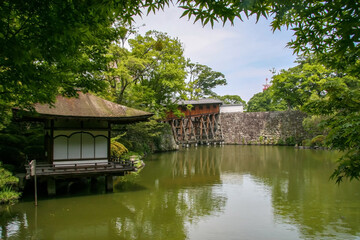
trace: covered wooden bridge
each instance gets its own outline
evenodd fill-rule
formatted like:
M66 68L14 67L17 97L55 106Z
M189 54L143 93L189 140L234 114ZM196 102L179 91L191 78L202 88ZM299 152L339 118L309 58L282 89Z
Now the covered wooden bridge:
M132 161L122 161L112 158L110 149L111 143L111 128L112 124L127 124L142 121L146 121L153 114L124 106L108 101L91 94L79 92L77 98L70 98L58 96L53 106L42 104L36 104L34 107L34 112L27 111L23 112L17 112L17 116L21 116L21 120L32 121L40 121L44 123L45 137L45 161L33 161L31 165L27 166L26 178L37 176L43 178L47 181L49 194L55 194L56 190L55 183L55 178L106 176L107 190L112 191L112 176L121 175L137 170Z
M179 101L179 109L183 115L179 117L171 112L167 115L167 122L171 125L174 136L177 143L186 145L193 144L221 144L224 142L222 132L220 118L220 109L221 101L214 99L202 99L198 100Z

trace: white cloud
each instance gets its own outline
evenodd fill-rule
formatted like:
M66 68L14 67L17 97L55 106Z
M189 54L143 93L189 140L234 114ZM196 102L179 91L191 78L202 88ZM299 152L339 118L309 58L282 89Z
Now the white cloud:
M266 78L271 78L270 69L274 68L278 70L284 68L288 68L295 65L293 63L296 57L292 55L292 50L285 48L286 44L291 38L291 32L285 31L272 33L269 25L270 21L264 19L255 24L255 19L244 20L244 22L236 21L234 27L227 24L223 27L220 23L215 25L213 29L209 26L202 27L200 22L193 24L193 20L188 21L187 18L179 19L183 10L172 7L163 12L159 12L145 16L141 19L137 18L135 23L138 25L145 23L145 27L140 28L140 33L144 33L149 30L155 30L166 32L172 37L178 37L180 41L184 44L185 52L185 56L196 62L207 65L215 70L224 73L228 81L227 86L217 88L216 92L221 95L230 94L237 94L247 101L256 93L261 91Z

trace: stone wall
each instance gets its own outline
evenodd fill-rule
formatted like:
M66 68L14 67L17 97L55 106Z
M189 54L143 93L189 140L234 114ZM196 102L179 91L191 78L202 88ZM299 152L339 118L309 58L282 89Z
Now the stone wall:
M162 134L158 143L159 144L154 145L153 150L155 152L161 152L178 150L179 148L179 147L176 142L172 131L170 125L167 126L167 127L163 129Z
M260 112L238 113L221 113L221 123L224 139L226 144L294 144L300 142L308 136L302 126L302 121L307 116L303 113L298 111L285 111L283 112Z

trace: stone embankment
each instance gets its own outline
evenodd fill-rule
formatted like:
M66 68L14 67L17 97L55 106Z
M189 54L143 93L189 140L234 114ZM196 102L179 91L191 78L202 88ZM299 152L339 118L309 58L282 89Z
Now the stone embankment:
M271 145L276 144L281 144L294 145L300 142L308 136L302 125L303 119L307 116L303 113L298 111L285 111L283 112L254 112L244 113L240 112L234 113L221 113L221 123L224 139L226 144L267 144Z

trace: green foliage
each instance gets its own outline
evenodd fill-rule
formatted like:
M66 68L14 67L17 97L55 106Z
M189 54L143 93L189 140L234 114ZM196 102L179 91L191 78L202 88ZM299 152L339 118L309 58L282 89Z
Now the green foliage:
M184 10L183 16L195 17L195 22L200 20L204 24L210 24L213 26L215 22L220 21L224 23L228 21L232 24L236 18L241 20L244 16L248 17L254 15L258 21L261 16L267 18L271 16L272 20L271 25L273 31L286 27L294 32L294 37L288 44L294 51L294 53L300 53L313 54L321 59L326 65L338 70L351 69L352 73L359 75L360 56L359 33L360 4L359 1L338 0L332 1L281 1L277 0L273 1L266 0L262 1L235 1L231 0L221 1L202 1L198 0L192 1L182 0L178 3Z
M126 153L128 153L128 149L122 144L118 142L113 139L111 141L111 157L119 158L121 157Z
M198 0L192 1L182 0L178 2L184 10L183 16L188 16L189 20L193 15L195 18L195 22L200 20L203 25L210 24L213 26L215 22L218 22L219 20L225 24L228 20L232 25L236 17L242 20L243 12L247 17L251 15L256 15L257 21L262 16L267 17L269 13L270 7L272 2L262 1L235 1L231 0L221 1L202 1Z
M271 12L274 17L272 24L273 29L278 29L282 26L290 27L294 32L294 39L287 45L293 48L295 53L303 52L308 54L311 53L319 56L326 65L338 70L350 69L355 73L359 74L359 56L360 52L359 37L359 31L360 5L359 1L335 0L337 1L298 1L283 3L279 1L274 2Z
M304 105L303 109L311 114L320 114L328 117L321 124L328 129L328 134L324 144L330 148L344 152L344 156L340 159L338 167L331 177L339 183L345 178L352 179L358 179L360 174L358 165L359 159L356 158L360 156L359 150L360 142L360 79L353 76L337 74L327 80L323 85L323 89L327 94L324 96L312 95L308 102Z
M322 115L312 115L312 116L305 117L302 124L306 132L313 136L325 134L326 135L328 130L326 129L324 129L323 122L328 118Z
M14 166L16 172L22 172L25 170L24 167L25 161L33 159L41 160L45 157L44 150L44 132L42 124L35 123L17 122L13 122L0 132L0 160L5 164L9 164Z
M107 69L109 58L106 57L107 50L112 42L125 41L133 29L125 24L131 24L134 16L140 16L145 12L156 12L175 2L170 0L148 1L127 1L81 2L50 0L43 2L32 0L27 1L5 0L0 3L0 99L1 127L8 123L12 107L30 107L34 102L52 103L58 93L74 96L77 89L98 91L104 88L103 73ZM357 77L360 71L359 50L359 2L346 0L324 1L238 1L230 0L220 1L180 0L175 3L184 10L182 16L195 17L194 21L213 26L215 22L229 23L233 24L236 18L242 20L243 17L256 16L257 21L261 17L272 18L271 26L273 30L285 27L294 31L295 38L288 44L297 53L312 53L328 66L336 70L345 71ZM170 75L163 71L154 83L163 86L178 84L174 81L162 82L167 78L172 77L179 68L170 66ZM144 71L144 62L129 58L122 66L130 65L136 69L132 72ZM152 50L160 52L163 50L164 42L155 41ZM128 75L121 66L120 75L124 78L137 78L137 75ZM151 83L150 89L158 90ZM168 96L169 92L161 93Z
M278 145L285 146L295 146L297 142L296 141L295 137L293 136L289 136L291 137L287 137L284 139L280 138L280 140L279 138L276 144Z
M26 108L37 102L44 103L52 103L58 93L72 96L76 95L76 89L81 88L85 90L99 90L104 86L98 71L106 68L106 62L104 56L105 50L111 41L117 37L111 25L117 17L112 14L116 3L106 3L100 5L96 2L78 2L50 0L43 2L32 0L26 2L20 1L6 0L0 2L0 109L4 109L1 113L1 125L6 124L11 116L11 107Z
M343 156L339 159L339 165L335 170L331 176L331 179L334 179L339 184L343 181L344 177L350 180L357 179L355 180L360 180L360 154L358 149L352 149L349 151Z
M289 108L295 108L300 109L311 116L304 120L303 125L310 135L319 135L311 140L310 146L326 146L332 149L343 151L345 156L341 158L338 168L332 176L339 183L345 177L351 179L359 179L360 172L355 172L360 168L356 167L356 156L359 156L360 136L360 77L353 75L353 69L346 69L346 71L335 70L327 68L316 59L307 58L300 61L298 66L285 71L273 77L273 84L270 89L275 99L285 100ZM355 162L351 164L350 160Z
M245 110L247 107L246 101L243 100L240 96L236 95L225 95L223 96L217 96L218 99L222 101L223 101L224 104L242 104L244 107Z
M317 63L310 59L300 60L298 65L294 67L287 70L281 70L279 74L272 76L272 85L269 89L271 92L272 99L275 101L285 101L289 110L292 109L300 109L308 100L312 94L316 94L320 96L322 91L322 86L327 78L331 76L332 72L324 67L322 64Z
M325 136L323 135L319 135L317 136L312 139L311 138L310 145L310 146L315 147L321 147L325 146Z
M177 39L169 37L167 34L154 31L149 31L144 36L138 35L133 39L129 40L130 50L114 45L112 45L107 56L111 63L111 67L106 73L108 82L111 89L110 93L117 102L129 106L146 110L151 112L155 112L158 116L163 117L166 110L164 106L170 106L177 93L182 92L185 88L185 65L186 61L183 55L183 48L181 42Z
M135 160L141 160L143 156L141 154L131 151L128 152L123 155L123 159L126 160L134 159Z
M146 13L162 10L174 1L169 0L149 1L62 1L58 0L36 1L5 0L0 3L0 129L8 124L12 107L26 108L37 102L42 103L52 103L58 93L74 97L77 89L99 91L105 88L104 73L109 65L109 59L106 54L111 43L119 39L125 39L128 32L116 27L116 22L131 23L134 16L142 16L144 9ZM260 17L272 17L271 27L274 30L286 27L294 32L294 38L288 45L297 53L313 54L322 65L330 68L332 74L324 78L323 67L315 68L304 65L300 73L307 73L307 67L315 74L305 78L312 84L292 84L302 79L289 75L289 82L292 95L284 95L280 98L286 101L289 108L302 107L304 111L314 114L332 115L324 124L329 127L328 144L332 147L346 152L336 173L340 182L343 177L357 178L359 173L359 133L359 97L360 53L359 34L360 2L344 0L324 1L281 1L277 0L249 1L238 1L180 0L176 2L184 11L182 16L195 17L194 21L213 26L216 21L233 23L236 18L240 19L254 15L258 21ZM175 56L179 56L179 48L166 47L167 39L156 39L143 42L140 37L132 57L139 58L149 50L154 52L153 59L160 60L155 63L154 71L147 72L141 80L143 89L129 89L129 96L135 96L138 90L148 99L145 103L129 99L127 103L155 110L171 103L170 99L184 90L182 60L172 62ZM248 111L270 111L283 109L283 102L269 102L265 96L256 96L257 100L249 101ZM139 61L130 57L123 66L130 66L132 73L143 72L151 58ZM127 80L137 78L121 67L118 75ZM278 81L285 93L288 89L285 81L279 76ZM165 55L158 55L166 49Z
M177 39L171 38L167 34L155 31L149 31L144 36L138 35L133 39L129 39L130 50L114 45L112 45L107 56L111 64L106 76L111 90L109 99L112 99L122 104L156 113L157 117L164 118L167 111L177 109L174 103L179 98L183 99L187 98L196 99L202 97L213 96L217 95L211 90L218 85L225 85L226 81L223 74L214 71L210 68L204 65L186 62L183 53L183 48L181 42ZM188 83L185 82L186 74L188 74ZM187 65L188 72L184 71Z
M296 140L294 136L289 136L291 137L287 137L285 140L285 144L289 146L294 146L296 144Z
M12 173L7 170L3 168L1 161L0 164L0 204L11 204L16 202L20 196L20 193L16 192L12 188L18 184L19 179L12 175Z
M163 107L173 104L173 99L177 97L176 94L183 91L185 87L185 68L186 62L183 54L184 50L181 42L177 39L169 37L167 34L155 31L151 31L142 36L138 35L135 39L129 41L133 53L135 57L140 58L146 56L147 62L151 63L151 67L141 76L140 83L137 87L129 91L126 103L138 107L146 107L146 110L153 112L160 116L164 116L165 108ZM142 94L143 98L138 101L134 101L134 97L138 94Z
M11 204L9 205L16 203L20 197L21 194L11 189L13 188L10 187L6 187L0 191L0 204Z
M302 146L310 147L311 145L311 140L309 139L305 139L303 140L302 141Z
M286 106L285 102L280 100L278 101L274 101L270 94L270 90L265 90L265 91L257 93L251 98L247 104L247 111L250 112L254 112L275 111L282 111L286 110Z
M165 132L169 131L170 126L166 123L162 123L152 120L148 122L141 122L136 124L132 124L124 126L118 126L117 130L114 126L114 134L117 134L125 132L127 133L120 135L119 142L120 140L129 151L139 153L137 154L143 155L151 153L155 151L160 148L161 138Z
M186 91L189 99L196 99L210 97L217 97L216 93L212 91L215 87L225 85L227 84L225 77L222 73L214 71L209 67L198 63L195 64L188 61L187 65L188 73L188 77L189 81L188 82Z
M282 139L280 139L277 141L277 145L285 145L285 141Z

